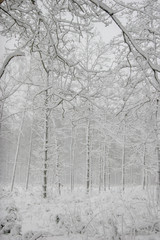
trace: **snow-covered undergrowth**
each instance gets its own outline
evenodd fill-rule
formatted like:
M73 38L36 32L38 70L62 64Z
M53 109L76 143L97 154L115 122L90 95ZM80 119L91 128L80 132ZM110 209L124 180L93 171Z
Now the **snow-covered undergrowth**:
M150 188L147 192L142 191L141 187L136 187L132 188L127 188L123 194L118 188L114 188L110 191L99 194L96 191L89 195L85 195L84 191L79 189L72 194L66 191L61 196L57 196L53 191L47 199L42 198L40 189L34 188L26 192L21 188L17 188L11 193L5 188L1 188L0 193L0 239L9 240L31 240L41 239L54 240L64 240L71 239L80 240L78 239L89 240L101 239L110 240L139 240L146 239L151 240L160 239L160 212L155 200L155 192L154 188Z

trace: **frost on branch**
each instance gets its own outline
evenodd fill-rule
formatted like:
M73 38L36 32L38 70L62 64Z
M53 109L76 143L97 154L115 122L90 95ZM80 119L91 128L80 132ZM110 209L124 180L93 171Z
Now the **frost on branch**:
M0 79L2 77L4 73L7 66L11 60L15 57L21 56L25 56L25 53L19 50L16 50L16 51L8 55L5 60L1 69L0 70Z

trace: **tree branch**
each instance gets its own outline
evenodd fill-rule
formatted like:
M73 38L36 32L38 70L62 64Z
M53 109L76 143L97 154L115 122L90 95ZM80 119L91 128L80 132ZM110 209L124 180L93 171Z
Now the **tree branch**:
M153 71L154 73L155 71L160 72L160 66L152 63L148 58L148 55L140 48L132 37L131 35L124 26L123 26L119 20L115 15L116 12L115 12L105 4L97 0L90 0L90 2L92 2L94 4L109 15L116 24L119 27L123 34L125 34L128 38L131 44L142 57L146 60L150 67Z
M1 69L0 70L0 80L3 75L7 66L11 60L15 57L20 56L25 56L25 53L20 51L21 50L16 50L16 51L8 55L5 60L3 64Z

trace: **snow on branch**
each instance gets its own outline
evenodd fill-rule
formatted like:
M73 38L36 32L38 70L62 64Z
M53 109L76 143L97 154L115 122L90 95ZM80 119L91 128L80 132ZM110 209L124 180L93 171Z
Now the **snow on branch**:
M0 70L0 79L2 77L4 73L7 66L11 60L15 57L21 56L25 56L25 53L19 50L16 50L16 51L8 55L5 60L1 69Z
M160 66L157 65L152 63L148 58L148 55L140 48L132 37L131 35L115 15L116 12L115 12L109 7L105 4L100 1L96 0L90 0L90 2L91 2L101 9L102 10L106 12L108 14L109 14L112 19L120 29L125 36L127 36L131 44L136 50L147 62L153 71L160 72Z

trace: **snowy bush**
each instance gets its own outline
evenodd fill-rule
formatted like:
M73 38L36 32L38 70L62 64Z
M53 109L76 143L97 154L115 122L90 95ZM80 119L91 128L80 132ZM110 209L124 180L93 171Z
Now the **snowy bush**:
M4 234L7 235L5 234L10 235L16 239L21 239L21 225L19 224L18 217L18 210L14 205L10 205L10 206L6 208L6 216L2 219L0 221L0 235Z

